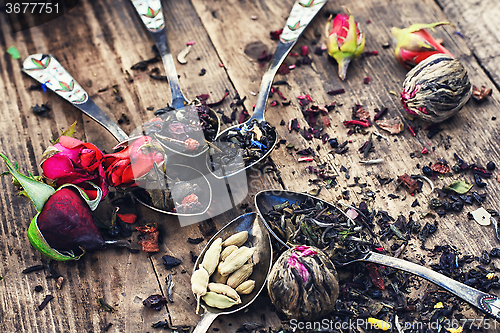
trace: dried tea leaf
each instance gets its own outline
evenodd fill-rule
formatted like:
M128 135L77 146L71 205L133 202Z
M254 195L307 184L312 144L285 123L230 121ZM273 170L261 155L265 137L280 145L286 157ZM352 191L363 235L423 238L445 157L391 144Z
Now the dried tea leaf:
M384 130L389 132L391 134L397 134L401 133L404 129L404 124L399 116L397 117L396 117L384 120L376 120L375 122L378 126Z
M446 190L453 191L459 194L464 194L468 192L473 186L473 184L470 184L463 180L455 180L449 185L443 188L443 190Z

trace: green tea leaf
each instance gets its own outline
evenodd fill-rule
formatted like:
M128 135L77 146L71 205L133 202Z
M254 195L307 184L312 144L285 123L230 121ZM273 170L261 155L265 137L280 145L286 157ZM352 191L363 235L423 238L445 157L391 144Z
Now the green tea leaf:
M468 192L473 186L473 184L470 184L463 180L455 180L449 185L443 188L443 190L448 191L453 191L459 194L464 194Z
M16 47L14 46L10 46L6 51L10 56L11 54L12 59L19 59L21 58L20 53Z

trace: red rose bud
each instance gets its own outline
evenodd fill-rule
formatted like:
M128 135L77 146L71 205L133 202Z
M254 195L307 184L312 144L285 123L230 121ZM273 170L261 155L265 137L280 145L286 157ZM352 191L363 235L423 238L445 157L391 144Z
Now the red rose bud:
M32 220L28 229L28 237L32 245L43 254L55 260L64 261L78 259L87 251L101 250L106 244L94 223L91 210L95 210L102 196L102 190L93 183L88 183L96 188L97 197L91 201L82 189L72 184L65 184L56 191L51 186L19 173L5 156L0 154L4 160L11 174L22 187L27 196L32 200L38 213Z
M89 181L99 186L103 193L103 197L107 194L108 190L104 171L101 162L103 154L96 146L90 143L84 143L71 137L65 136L61 136L58 143L46 149L43 155L43 159L41 165L43 171L43 175L58 186L65 184L73 184L83 188L91 199L94 199L97 195L94 188L84 184Z
M440 44L424 29L428 28L432 29L437 26L451 24L447 22L436 22L438 23L424 24L414 24L407 28L401 29L393 27L391 31L392 35L396 38L397 42L395 50L395 54L400 63L407 69L410 69L433 54L441 53L454 56Z
M36 219L38 228L45 239L50 246L60 252L77 252L81 249L88 251L93 251L103 249L105 244L102 237L93 221L91 210L89 206L76 189L69 187L64 187L51 196Z
M365 38L353 16L346 14L338 14L332 22L331 16L325 26L325 30L327 38L327 46L328 54L336 60L338 64L338 75L343 80L345 79L348 66L351 61L362 54L365 46Z
M163 150L156 141L147 136L142 136L136 140L126 148L116 153L104 155L102 162L108 183L112 186L119 187L131 187L136 186L136 179L145 176L153 167L154 163L159 164L163 162Z

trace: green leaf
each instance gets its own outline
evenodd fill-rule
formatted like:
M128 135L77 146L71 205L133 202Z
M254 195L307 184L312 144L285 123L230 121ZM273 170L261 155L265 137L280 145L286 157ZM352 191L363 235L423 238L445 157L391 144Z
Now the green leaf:
M6 51L10 56L11 54L12 59L19 59L21 58L20 53L16 47L14 46L10 46Z
M2 157L6 164L9 171L12 175L21 185L29 198L31 199L37 211L40 212L48 199L51 195L55 193L55 189L46 184L36 180L28 177L18 172L14 167L6 156L0 153L0 157Z
M52 259L57 261L61 261L78 260L85 252L83 251L82 255L77 256L70 252L60 252L51 247L41 233L38 227L37 223L38 213L32 220L29 226L28 231L28 237L31 244L40 252L44 255Z
M473 184L470 184L463 180L455 180L449 185L443 188L443 190L447 191L451 191L455 192L459 194L464 194L468 192L473 186Z

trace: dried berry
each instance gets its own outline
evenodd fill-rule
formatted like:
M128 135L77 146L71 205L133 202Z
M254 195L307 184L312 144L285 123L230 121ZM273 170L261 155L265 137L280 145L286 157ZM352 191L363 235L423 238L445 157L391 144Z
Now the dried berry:
M487 163L487 170L492 171L496 168L496 166L494 162L491 161Z
M425 166L422 169L422 173L423 171L424 175L429 176L429 177L433 175L433 171L429 166Z
M143 305L149 308L151 308L159 311L167 302L166 298L164 296L160 295L152 295L143 301Z

